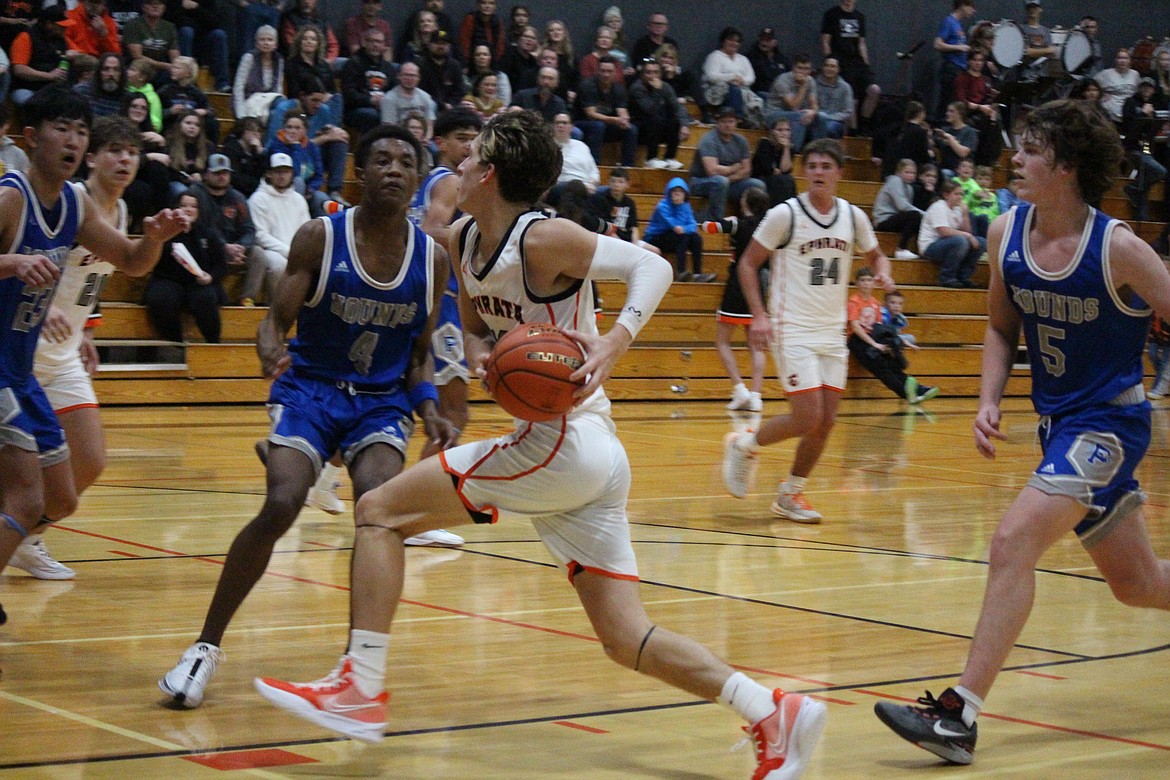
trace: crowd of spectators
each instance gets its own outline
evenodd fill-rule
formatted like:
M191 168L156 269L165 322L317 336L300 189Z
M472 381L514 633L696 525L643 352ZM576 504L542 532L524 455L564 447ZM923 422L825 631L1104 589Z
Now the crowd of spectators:
M866 17L855 0L840 0L823 11L819 38L804 51L781 52L774 27L764 26L750 38L733 25L712 36L713 50L681 52L665 11L650 13L641 32L632 34L618 5L604 9L584 46L575 46L568 26L559 19L539 20L526 4L500 8L495 0L477 0L460 14L443 0L422 0L395 37L383 0L348 0L352 13L335 27L322 15L318 0L72 0L46 5L20 0L0 0L0 70L0 97L19 108L36 90L64 83L91 99L95 115L126 115L141 132L142 165L125 197L135 218L190 194L220 240L199 248L225 246L221 268L245 272L241 302L261 300L281 271L290 220L346 205L343 193L351 138L381 123L400 123L429 143L436 116L455 107L472 111L484 120L508 110L533 109L552 123L567 160L560 186L580 181L586 194L608 197L598 169L603 144L612 143L623 168L635 168L641 146L644 167L681 172L688 195L707 198L702 218L715 221L749 189L762 188L772 205L795 195L794 161L805 143L826 136L869 134L886 183L875 207L877 221L900 234L899 254L910 255L923 215L964 163L993 167L1003 146L1001 91L1058 53L1038 2L1027 0L1020 26L1026 42L1018 75L994 60L994 29L976 19L974 0L951 0L933 45L941 60L935 101L903 100L892 122L878 109L880 93L866 40ZM1076 25L1090 40L1091 57L1077 73L1073 96L1093 102L1118 124L1135 174L1126 189L1139 220L1151 216L1150 191L1167 173L1161 122L1170 94L1170 46L1159 48L1140 67L1127 48L1103 56L1095 17L1085 16ZM230 93L232 130L224 137L210 97L199 85L201 65L216 92ZM714 130L703 135L689 168L676 158L694 123L688 102ZM257 193L269 224L227 231L227 223L251 218ZM692 249L689 238L652 241L667 253ZM754 150L737 128L766 128ZM0 161L20 150L5 138ZM686 276L705 279L696 262ZM947 211L950 222L966 205Z

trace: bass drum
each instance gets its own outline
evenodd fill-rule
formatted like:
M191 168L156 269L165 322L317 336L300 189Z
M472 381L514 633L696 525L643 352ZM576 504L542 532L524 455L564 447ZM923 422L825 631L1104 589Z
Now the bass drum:
M992 27L992 57L1001 68L1013 68L1022 61L1025 51L1025 37L1023 31L1017 23L1011 20L1001 20Z
M1091 60L1093 55L1092 43L1088 36L1080 29L1076 28L1068 31L1064 41L1058 46L1058 57L1063 66L1065 73L1075 74Z

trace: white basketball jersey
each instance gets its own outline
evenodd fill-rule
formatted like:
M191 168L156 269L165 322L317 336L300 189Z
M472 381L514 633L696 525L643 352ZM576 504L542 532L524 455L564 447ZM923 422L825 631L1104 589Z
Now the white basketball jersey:
M473 261L478 250L481 236L475 221L470 219L460 234L462 283L478 314L498 338L520 323L550 323L562 328L597 334L591 285L582 280L557 295L546 297L537 296L526 286L522 245L525 233L533 223L549 218L540 212L530 211L519 216L501 243L480 271L473 270ZM611 403L600 388L572 413L585 411L608 415Z
M113 265L100 259L78 243L70 250L64 266L53 302L53 306L63 311L67 318L71 332L69 338L59 343L49 341L42 332L38 342L35 358L35 364L60 365L76 359L86 323L98 304L101 292L115 269ZM125 235L129 224L127 206L120 198L117 203L117 218L116 229ZM80 193L85 191L84 185L74 184L78 189Z
M855 249L863 254L879 246L870 221L862 211L838 197L830 214L821 214L810 204L806 193L777 205L768 211L752 237L772 252L771 268L770 312L775 324L783 329L785 337L822 336L831 339L840 339L844 332L852 257Z

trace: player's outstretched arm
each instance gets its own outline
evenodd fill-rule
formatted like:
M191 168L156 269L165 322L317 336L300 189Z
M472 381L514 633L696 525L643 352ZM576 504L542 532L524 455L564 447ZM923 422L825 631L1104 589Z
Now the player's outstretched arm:
M135 276L144 276L158 263L164 243L188 229L189 225L186 216L176 209L164 209L152 217L147 217L143 223L143 237L131 240L104 220L89 193L78 192L84 203L85 218L78 231L78 242L128 275Z
M1006 436L1000 429L1000 404L1019 344L1020 320L1018 313L1012 306L1007 293L998 259L1004 234L1005 217L998 217L991 226L988 235L988 250L990 261L990 281L988 297L989 318L984 340L979 407L974 424L975 447L985 458L994 459L996 452L994 440L1006 440Z
M587 360L570 378L575 380L587 377L585 384L574 393L577 398L584 398L593 393L610 374L614 366L652 315L673 281L673 272L669 262L628 242L592 233L566 220L554 219L534 224L526 235L524 248L530 285L537 293L550 294L564 289L575 280L617 279L627 283L627 295L615 324L603 337L572 330L569 335L583 345Z
M407 371L406 383L412 408L422 421L428 440L441 449L445 449L457 443L460 432L449 420L439 414L437 390L433 384L434 368L431 346L432 334L437 323L450 272L447 252L436 243L432 257L432 269L433 289L430 311L425 327L413 342L411 356Z
M274 380L290 367L291 359L288 354L286 340L287 334L295 322L302 305L311 298L317 286L325 247L325 226L321 220L311 220L300 227L292 241L287 268L279 283L267 316L260 323L257 334L257 349L264 376Z

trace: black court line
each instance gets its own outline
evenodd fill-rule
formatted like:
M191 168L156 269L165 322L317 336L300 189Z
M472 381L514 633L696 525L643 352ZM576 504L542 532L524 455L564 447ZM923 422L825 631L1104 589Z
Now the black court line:
M250 750L309 746L350 741L344 737L323 738L226 745L211 749L193 749L170 751L156 751L67 759L52 759L43 761L0 763L0 770L78 765L162 758L180 758L193 755L209 755ZM454 733L619 715L636 714L715 705L705 700L559 714L526 718L444 726L385 732L388 739L446 733ZM789 692L815 695L957 678L957 673L944 674L879 681L795 689ZM1097 657L1089 657L1004 667L1002 671L1021 671L1140 656L1170 650L1170 644L1151 648Z
M758 605L889 628L971 641L972 635L825 610L805 607L752 597L741 596L665 582L642 579L641 583L645 585L742 603ZM463 547L459 551L472 555L553 569L558 568L556 564L513 555L508 555ZM88 560L95 562L127 562L147 560L192 559L225 558L226 552L201 555L197 554L105 558ZM807 546L771 545L757 545L766 549L788 549L806 552L838 552L880 554L891 555L897 552L883 550L877 553L860 548L840 551L811 549ZM1015 644L1015 648L1080 659L1092 659L1092 656L1033 645ZM274 555L298 554L304 552L325 552L352 551L352 546L274 551ZM521 543L538 544L540 539L514 541L510 543ZM946 557L923 556L934 559L954 560ZM901 553L906 557L916 557L912 553ZM84 561L71 560L67 563L79 563Z

